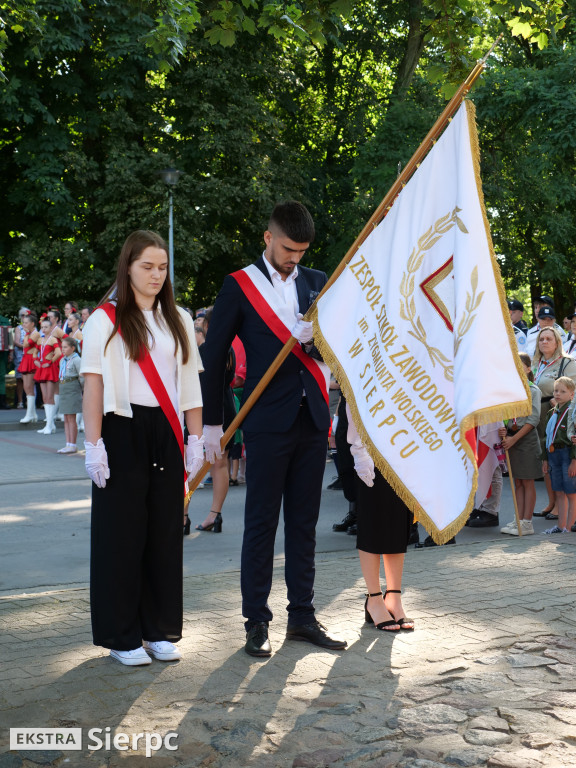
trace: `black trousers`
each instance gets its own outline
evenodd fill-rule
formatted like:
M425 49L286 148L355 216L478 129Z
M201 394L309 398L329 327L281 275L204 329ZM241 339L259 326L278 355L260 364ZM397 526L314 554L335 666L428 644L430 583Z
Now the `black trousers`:
M166 640L174 642L181 638L183 617L183 543L182 534L184 489L182 456L172 429L160 408L132 405L133 419L110 414L103 417L102 435L109 459L110 476L104 489L92 486L91 554L91 613L94 644L117 650L130 650L140 647L143 639L150 641Z
M316 526L319 512L327 446L327 430L317 430L304 401L293 425L287 432L279 433L244 431L246 451L246 491L245 524L241 560L241 584L244 615L247 629L254 621L269 621L274 617L267 603L272 583L275 536L279 520L280 508L283 502L285 541L285 576L289 603L287 607L289 624L305 624L314 620L313 598L314 594Z
M341 480L343 492L346 500L351 503L356 501L356 473L354 469L354 461L350 449L350 445L347 440L348 422L346 410L346 401L344 395L341 395L338 411L338 421L335 433L335 442L337 454L337 470Z

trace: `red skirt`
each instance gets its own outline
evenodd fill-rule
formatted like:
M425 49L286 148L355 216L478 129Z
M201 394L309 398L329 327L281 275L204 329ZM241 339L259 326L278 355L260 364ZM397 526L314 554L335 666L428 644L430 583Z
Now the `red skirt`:
M59 380L58 372L57 368L55 364L50 364L45 368L36 368L36 371L34 375L34 380L39 383L48 381L55 382Z
M18 368L18 372L22 374L32 373L31 372L35 373L38 370L34 364L34 359L33 354L25 353Z

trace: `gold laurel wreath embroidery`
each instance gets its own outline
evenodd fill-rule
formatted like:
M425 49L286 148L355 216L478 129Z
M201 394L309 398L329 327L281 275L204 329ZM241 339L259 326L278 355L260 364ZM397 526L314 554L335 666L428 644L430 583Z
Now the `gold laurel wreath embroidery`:
M464 233L469 232L457 214L462 210L456 206L453 211L440 218L420 237L407 262L407 273L403 274L400 287L401 298L400 305L400 316L411 324L412 328L408 333L422 343L427 351L433 366L437 363L443 368L445 378L449 381L453 381L453 366L447 356L437 348L427 343L427 335L420 319L416 314L415 300L413 296L415 285L415 276L421 266L426 253L455 225ZM475 267L472 276L476 272L472 298L467 293L467 301L466 308L473 307L460 323L458 330L457 344L459 345L463 335L468 332L474 319L471 314L477 307L482 297L481 293L478 299L474 298L477 285L477 271Z
M463 338L470 329L476 316L473 313L478 309L484 294L483 290L476 296L478 284L478 268L475 266L471 274L471 282L472 294L467 292L466 297L466 311L460 321L458 328L458 332L454 342L454 354L457 354L461 342Z

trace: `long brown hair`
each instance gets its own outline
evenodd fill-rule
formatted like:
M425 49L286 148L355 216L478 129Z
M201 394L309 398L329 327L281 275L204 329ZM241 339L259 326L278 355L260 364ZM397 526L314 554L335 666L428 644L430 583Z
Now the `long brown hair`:
M531 368L532 361L529 354L525 352L520 352L519 357L524 366ZM526 375L529 381L533 383L534 381L534 375L531 369Z
M145 349L149 351L148 330L144 314L137 305L129 276L129 266L138 259L146 248L152 246L168 252L167 244L157 233L145 230L137 230L128 236L121 250L118 264L116 280L99 304L103 304L112 299L116 300L116 318L112 332L106 344L105 350L112 339L121 327L122 336L129 358L137 362ZM153 305L153 315L156 322L158 308L160 307L163 318L175 341L176 349L181 348L183 364L189 360L190 346L186 331L175 302L169 272L160 291L156 296Z
M540 363L542 356L539 346L540 337L542 332L549 331L555 336L556 344L555 353L559 353L560 357L572 357L564 351L562 339L557 329L553 327L544 327L538 333L535 351L532 362L534 369L537 369Z

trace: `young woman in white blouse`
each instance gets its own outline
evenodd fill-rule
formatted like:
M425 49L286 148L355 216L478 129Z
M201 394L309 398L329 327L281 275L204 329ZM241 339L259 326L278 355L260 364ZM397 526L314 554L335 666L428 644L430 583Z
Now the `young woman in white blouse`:
M116 280L99 308L90 317L83 329L84 420L85 424L86 469L92 480L91 574L91 611L94 644L110 649L110 656L129 666L151 663L151 657L165 661L177 660L181 655L175 644L182 636L182 526L185 468L189 477L195 475L203 462L203 445L199 372L201 368L191 317L175 304L168 272L167 246L157 233L141 230L131 234L122 247ZM190 435L187 446L182 447L182 413ZM159 377L143 372L151 361Z

